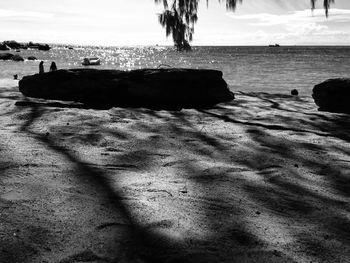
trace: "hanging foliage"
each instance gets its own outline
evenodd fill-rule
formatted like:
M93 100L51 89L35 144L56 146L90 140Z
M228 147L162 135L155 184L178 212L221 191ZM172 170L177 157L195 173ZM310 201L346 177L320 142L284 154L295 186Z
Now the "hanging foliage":
M197 14L198 10L198 5L200 0L154 0L158 4L163 4L164 10L159 16L159 21L161 25L165 28L166 32L166 36L172 35L175 47L180 51L185 50L191 50L190 42L192 41L194 32L194 24L197 22L198 18ZM219 2L226 2L226 9L234 11L236 8L238 3L242 3L242 0L219 0ZM323 0L326 15L328 18L328 12L331 4L335 2L335 0ZM316 4L317 0L310 0L312 9L314 9ZM208 0L206 0L206 1L208 5Z
M332 4L336 1L334 0L324 0L324 4L323 4L326 14L327 18L328 16L331 3ZM315 3L316 5L317 0L311 0L312 9L316 8L315 7Z

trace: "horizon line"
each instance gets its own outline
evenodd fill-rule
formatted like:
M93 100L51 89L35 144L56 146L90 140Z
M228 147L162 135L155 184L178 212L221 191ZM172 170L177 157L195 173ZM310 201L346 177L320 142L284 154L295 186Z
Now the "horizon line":
M11 39L12 40L0 40L0 43L6 41L15 41L22 44L31 42L35 43L44 44L48 44L54 46L65 46L88 47L173 47L175 48L174 44L123 44L113 45L103 44L99 45L93 44L84 44L62 43L39 42L30 40L31 41L19 41ZM190 47L269 47L269 45L277 44L270 42L272 43L254 45L250 44L234 44L230 45L226 44L194 44ZM313 44L283 44L277 43L281 47L346 47L350 46L350 44Z

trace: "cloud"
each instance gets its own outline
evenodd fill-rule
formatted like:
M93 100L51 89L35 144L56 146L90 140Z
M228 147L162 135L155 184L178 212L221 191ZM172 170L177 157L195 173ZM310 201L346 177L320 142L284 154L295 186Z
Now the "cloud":
M39 12L29 11L19 11L4 9L0 9L0 19L49 19L54 17L54 14L50 13Z
M267 43L276 41L285 44L334 44L345 45L349 44L350 38L350 28L346 25L350 23L350 9L331 9L329 17L327 19L323 9L317 9L313 12L309 9L299 11L295 11L282 14L277 14L263 13L240 15L232 14L228 14L229 17L250 27L249 31L252 36L254 36L256 44ZM250 42L249 36L246 36L245 41Z
M350 34L343 32L337 32L323 31L322 34L312 33L314 34L307 34L307 29L302 33L298 32L278 33L268 33L262 30L258 30L253 32L236 34L222 34L218 33L212 36L214 40L213 45L260 45L265 46L269 44L273 44L278 43L282 45L348 45L350 42ZM195 37L196 44L201 45L207 45L207 38L203 37Z
M317 35L322 34L329 31L329 27L327 26L314 23L307 23L307 24L295 26L289 26L288 29L290 31L295 32L296 35Z
M264 13L244 15L237 15L230 13L227 14L233 19L240 20L249 20L253 21L248 25L259 26L270 26L287 24L311 22L312 23L329 22L342 23L346 22L350 22L350 9L331 9L330 14L328 18L325 17L324 9L317 9L312 12L308 9L305 10L297 11L285 14L274 14Z

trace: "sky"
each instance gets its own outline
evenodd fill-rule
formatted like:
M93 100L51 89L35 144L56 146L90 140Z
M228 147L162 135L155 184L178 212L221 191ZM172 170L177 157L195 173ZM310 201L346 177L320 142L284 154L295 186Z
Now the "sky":
M28 41L50 43L89 45L120 46L129 45L172 45L172 37L166 38L164 30L158 22L158 14L162 12L162 5L156 5L153 0L29 0L0 0L0 41L13 39L22 42ZM321 5L323 1L319 0L315 10L311 13L310 0L243 0L235 12L227 11L224 4L219 4L218 0L209 0L209 7L206 6L206 0L201 0L198 13L199 19L195 27L193 45L265 45L277 43L284 45L350 45L350 0L337 0L331 9L327 19Z

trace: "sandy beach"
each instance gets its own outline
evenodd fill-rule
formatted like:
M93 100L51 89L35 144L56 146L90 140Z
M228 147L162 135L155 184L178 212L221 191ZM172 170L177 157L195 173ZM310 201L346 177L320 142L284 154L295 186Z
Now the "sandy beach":
M236 100L208 110L185 109L181 111L155 111L147 109L89 109L80 104L24 98L18 90L17 81L0 82L0 109L1 118L0 141L0 262L16 263L45 262L69 263L80 262L325 262L350 262L350 115L319 112L310 96L293 96L277 94L235 92Z

